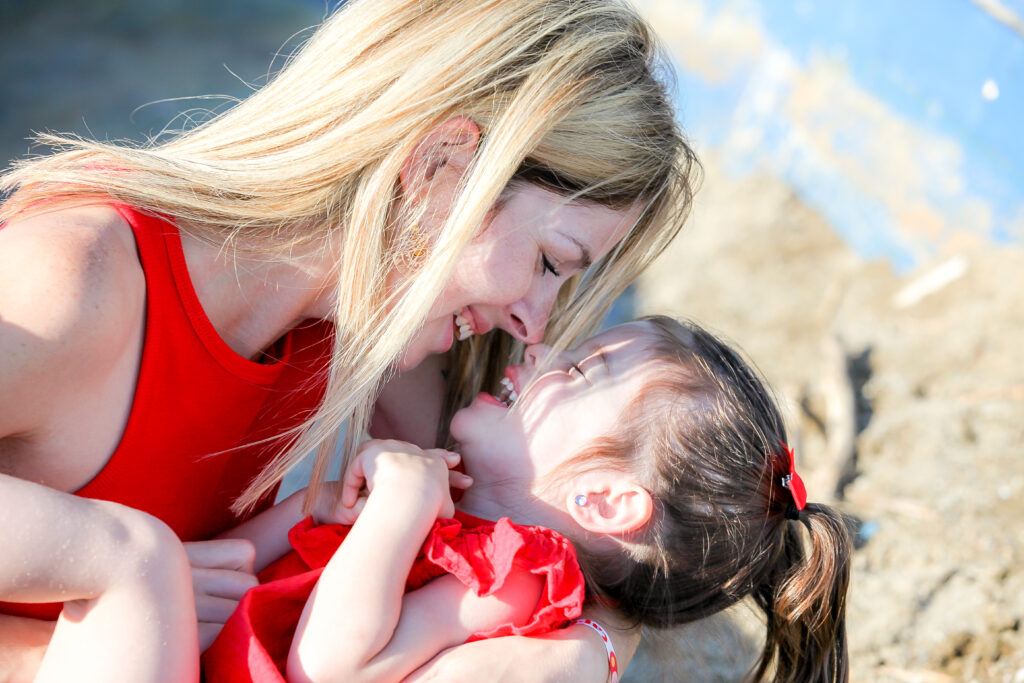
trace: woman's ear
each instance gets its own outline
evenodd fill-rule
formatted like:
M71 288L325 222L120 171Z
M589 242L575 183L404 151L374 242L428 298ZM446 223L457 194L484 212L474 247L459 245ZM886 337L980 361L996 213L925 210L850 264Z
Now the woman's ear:
M464 117L453 117L433 129L419 141L411 154L405 159L400 170L400 179L404 196L413 199L422 199L438 183L450 184L453 188L458 182L476 153L480 136L479 126L471 119Z
M650 519L653 513L653 500L650 493L624 473L604 472L593 472L576 477L565 502L567 512L581 528L592 533L622 535L642 528Z

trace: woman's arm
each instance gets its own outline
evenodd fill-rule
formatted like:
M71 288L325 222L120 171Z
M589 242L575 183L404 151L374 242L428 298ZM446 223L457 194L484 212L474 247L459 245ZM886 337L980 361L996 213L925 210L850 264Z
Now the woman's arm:
M0 565L0 597L11 602L66 602L34 680L41 681L105 681L112 680L181 681L198 680L197 636L188 561L183 548L171 530L153 517L124 506L72 496L26 481L0 474L0 533L5 559Z
M172 532L154 518L118 505L83 499L61 492L76 489L94 476L109 455L102 445L123 415L116 404L124 377L124 401L131 402L129 385L140 344L145 288L131 236L113 210L87 207L13 221L0 229L0 549L0 599L16 602L66 602L65 611L55 626L24 620L5 620L17 637L0 639L0 660L14 666L41 667L38 680L107 680L121 678L188 680L197 676L195 620L184 550ZM82 406L97 406L93 414Z

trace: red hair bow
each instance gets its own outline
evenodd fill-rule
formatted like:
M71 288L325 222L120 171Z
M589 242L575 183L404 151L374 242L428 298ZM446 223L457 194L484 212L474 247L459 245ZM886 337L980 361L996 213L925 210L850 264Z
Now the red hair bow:
M787 456L788 460L788 470L781 480L781 485L790 491L797 510L803 510L806 505L807 496L805 486L795 467L795 457L793 449L786 445L785 442L780 441Z

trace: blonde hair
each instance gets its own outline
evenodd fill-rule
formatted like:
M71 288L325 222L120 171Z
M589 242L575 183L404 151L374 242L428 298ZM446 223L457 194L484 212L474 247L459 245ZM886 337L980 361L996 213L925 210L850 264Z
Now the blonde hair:
M55 154L19 162L2 180L0 190L13 193L0 211L0 222L24 211L91 201L119 201L178 220L182 229L205 241L287 260L294 246L337 246L336 339L325 398L317 413L287 437L281 455L259 475L235 505L239 511L252 506L310 451L317 453L310 495L315 496L335 451L340 425L348 419L345 459L365 434L377 390L439 296L463 246L476 234L502 193L517 182L535 182L571 198L618 207L643 202L643 215L612 252L562 289L547 336L560 347L589 332L613 298L675 237L690 205L695 158L679 132L658 67L653 34L632 8L613 0L351 0L328 18L269 83L231 109L164 142L129 146L44 134L38 141L57 149ZM456 115L471 119L481 128L481 142L426 261L396 294L383 285L396 253L395 227L415 218L396 215L401 165L430 131ZM513 349L508 335L494 333L458 347L448 404L450 408L490 383Z

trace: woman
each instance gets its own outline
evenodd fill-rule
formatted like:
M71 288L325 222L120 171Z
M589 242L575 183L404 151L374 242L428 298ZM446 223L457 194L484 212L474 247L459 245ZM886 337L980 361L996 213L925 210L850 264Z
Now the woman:
M2 180L9 197L0 216L0 488L0 509L10 561L0 575L0 598L14 602L66 602L42 669L54 677L67 665L82 680L82 662L53 653L78 651L82 624L103 619L105 603L129 580L133 591L185 590L102 561L121 556L127 566L186 561L166 529L188 542L201 634L207 642L252 578L245 545L208 540L271 499L282 476L307 453L315 451L313 497L332 457L337 426L348 420L346 455L371 426L374 435L432 442L442 396L447 413L496 379L516 342L536 342L545 334L561 347L590 328L605 307L677 232L689 203L692 156L676 128L663 86L653 72L653 36L633 11L611 0L518 0L514 2L377 0L349 2L329 19L272 82L228 112L166 142L136 148L44 136L59 153L21 163ZM529 680L566 673L556 663L602 662L603 648L589 634L571 630L543 646L550 671L530 671ZM480 649L440 661L449 673L487 659ZM34 652L42 651L51 633L41 628ZM413 406L413 420L394 409L398 402Z

